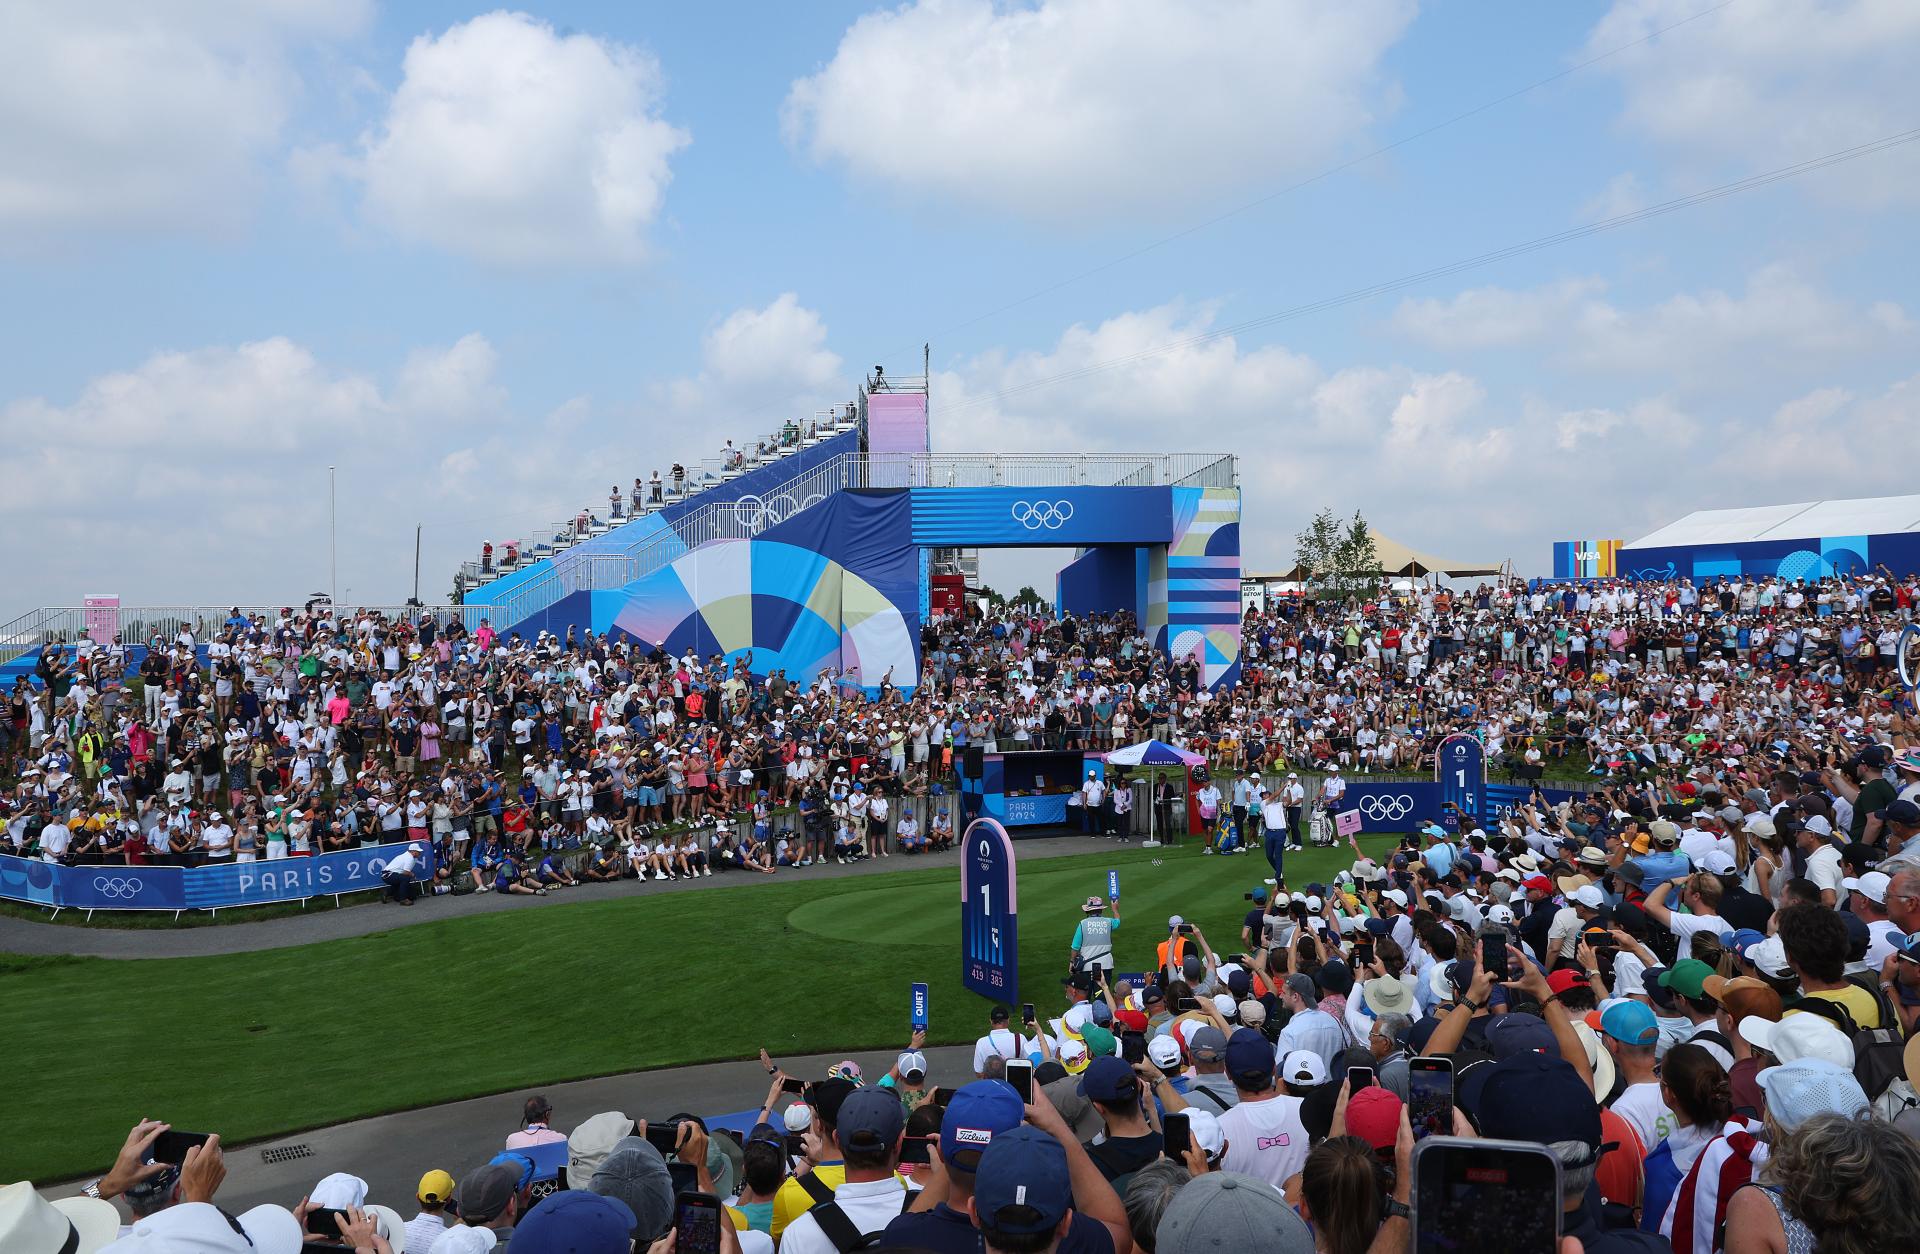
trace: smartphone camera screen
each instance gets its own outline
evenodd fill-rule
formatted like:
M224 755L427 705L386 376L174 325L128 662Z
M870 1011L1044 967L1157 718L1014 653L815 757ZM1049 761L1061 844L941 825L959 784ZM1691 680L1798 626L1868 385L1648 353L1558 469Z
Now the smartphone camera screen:
M684 1195L677 1201L675 1250L692 1254L720 1254L721 1240L719 1225L720 1211L715 1199Z
M1448 1059L1410 1059L1409 1070L1409 1085L1410 1091L1409 1118L1416 1140L1438 1135L1450 1135L1453 1124L1453 1075Z
M1511 1142L1441 1138L1423 1143L1415 1155L1413 1191L1416 1254L1453 1254L1470 1250L1475 1254L1554 1254L1558 1247L1562 1214L1559 1161L1542 1145Z

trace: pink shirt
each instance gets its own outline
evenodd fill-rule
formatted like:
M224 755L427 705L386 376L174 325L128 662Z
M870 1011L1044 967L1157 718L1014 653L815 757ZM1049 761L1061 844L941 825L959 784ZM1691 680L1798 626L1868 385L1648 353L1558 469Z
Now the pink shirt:
M348 717L351 709L349 700L342 695L337 695L328 701L328 712L331 724L337 726L343 723Z
M519 1131L509 1135L505 1142L505 1148L509 1150L530 1148L538 1145L565 1142L567 1139L565 1135L539 1123L534 1123Z

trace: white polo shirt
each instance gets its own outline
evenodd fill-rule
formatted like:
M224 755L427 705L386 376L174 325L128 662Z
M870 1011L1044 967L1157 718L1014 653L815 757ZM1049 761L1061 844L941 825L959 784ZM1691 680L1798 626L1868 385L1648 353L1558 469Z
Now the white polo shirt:
M853 1225L864 1235L879 1232L902 1213L906 1190L897 1178L891 1177L880 1181L860 1183L844 1183L834 1190L833 1199ZM779 1246L782 1254L837 1254L837 1248L821 1229L811 1210L796 1219L785 1228Z

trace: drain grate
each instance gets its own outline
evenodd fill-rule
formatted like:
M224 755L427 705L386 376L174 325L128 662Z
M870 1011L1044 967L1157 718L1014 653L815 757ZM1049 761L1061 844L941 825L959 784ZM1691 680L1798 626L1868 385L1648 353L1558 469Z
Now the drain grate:
M308 1146L303 1143L261 1150L262 1162L270 1165L313 1157L315 1152Z

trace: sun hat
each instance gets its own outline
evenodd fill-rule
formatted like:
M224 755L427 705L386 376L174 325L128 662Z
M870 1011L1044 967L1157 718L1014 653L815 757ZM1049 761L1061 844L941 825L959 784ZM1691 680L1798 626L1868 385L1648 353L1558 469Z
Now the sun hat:
M1258 1250L1266 1254L1314 1254L1313 1234L1276 1189L1264 1181L1233 1172L1211 1172L1190 1181L1176 1193L1163 1214L1155 1235L1156 1254L1209 1254L1221 1250Z
M1394 1014L1411 1015L1416 1002L1415 991L1407 981L1390 976L1382 976L1367 981L1361 986L1363 1004L1376 1015Z
M1767 1114L1773 1123L1785 1130L1792 1130L1816 1115L1831 1113L1853 1118L1867 1111L1870 1103L1851 1070L1824 1059L1807 1057L1759 1071L1757 1080L1765 1094Z
M93 1249L110 1249L119 1254L175 1254L181 1250L199 1254L299 1254L305 1237L293 1214L284 1207L269 1204L255 1207L232 1218L210 1203L188 1202L168 1207L136 1221L123 1238ZM0 1240L0 1246L11 1254L17 1247ZM75 1254L85 1254L87 1246L81 1245Z
M1804 1059L1819 1059L1850 1071L1856 1062L1853 1042L1831 1021L1815 1013L1787 1013L1777 1023L1756 1016L1741 1020L1736 1029L1749 1044L1771 1054L1783 1064Z
M91 1254L116 1239L120 1226L120 1214L112 1202L84 1196L50 1201L40 1195L29 1182L20 1182L0 1187L0 1250L25 1254L60 1254L64 1249L76 1254Z

